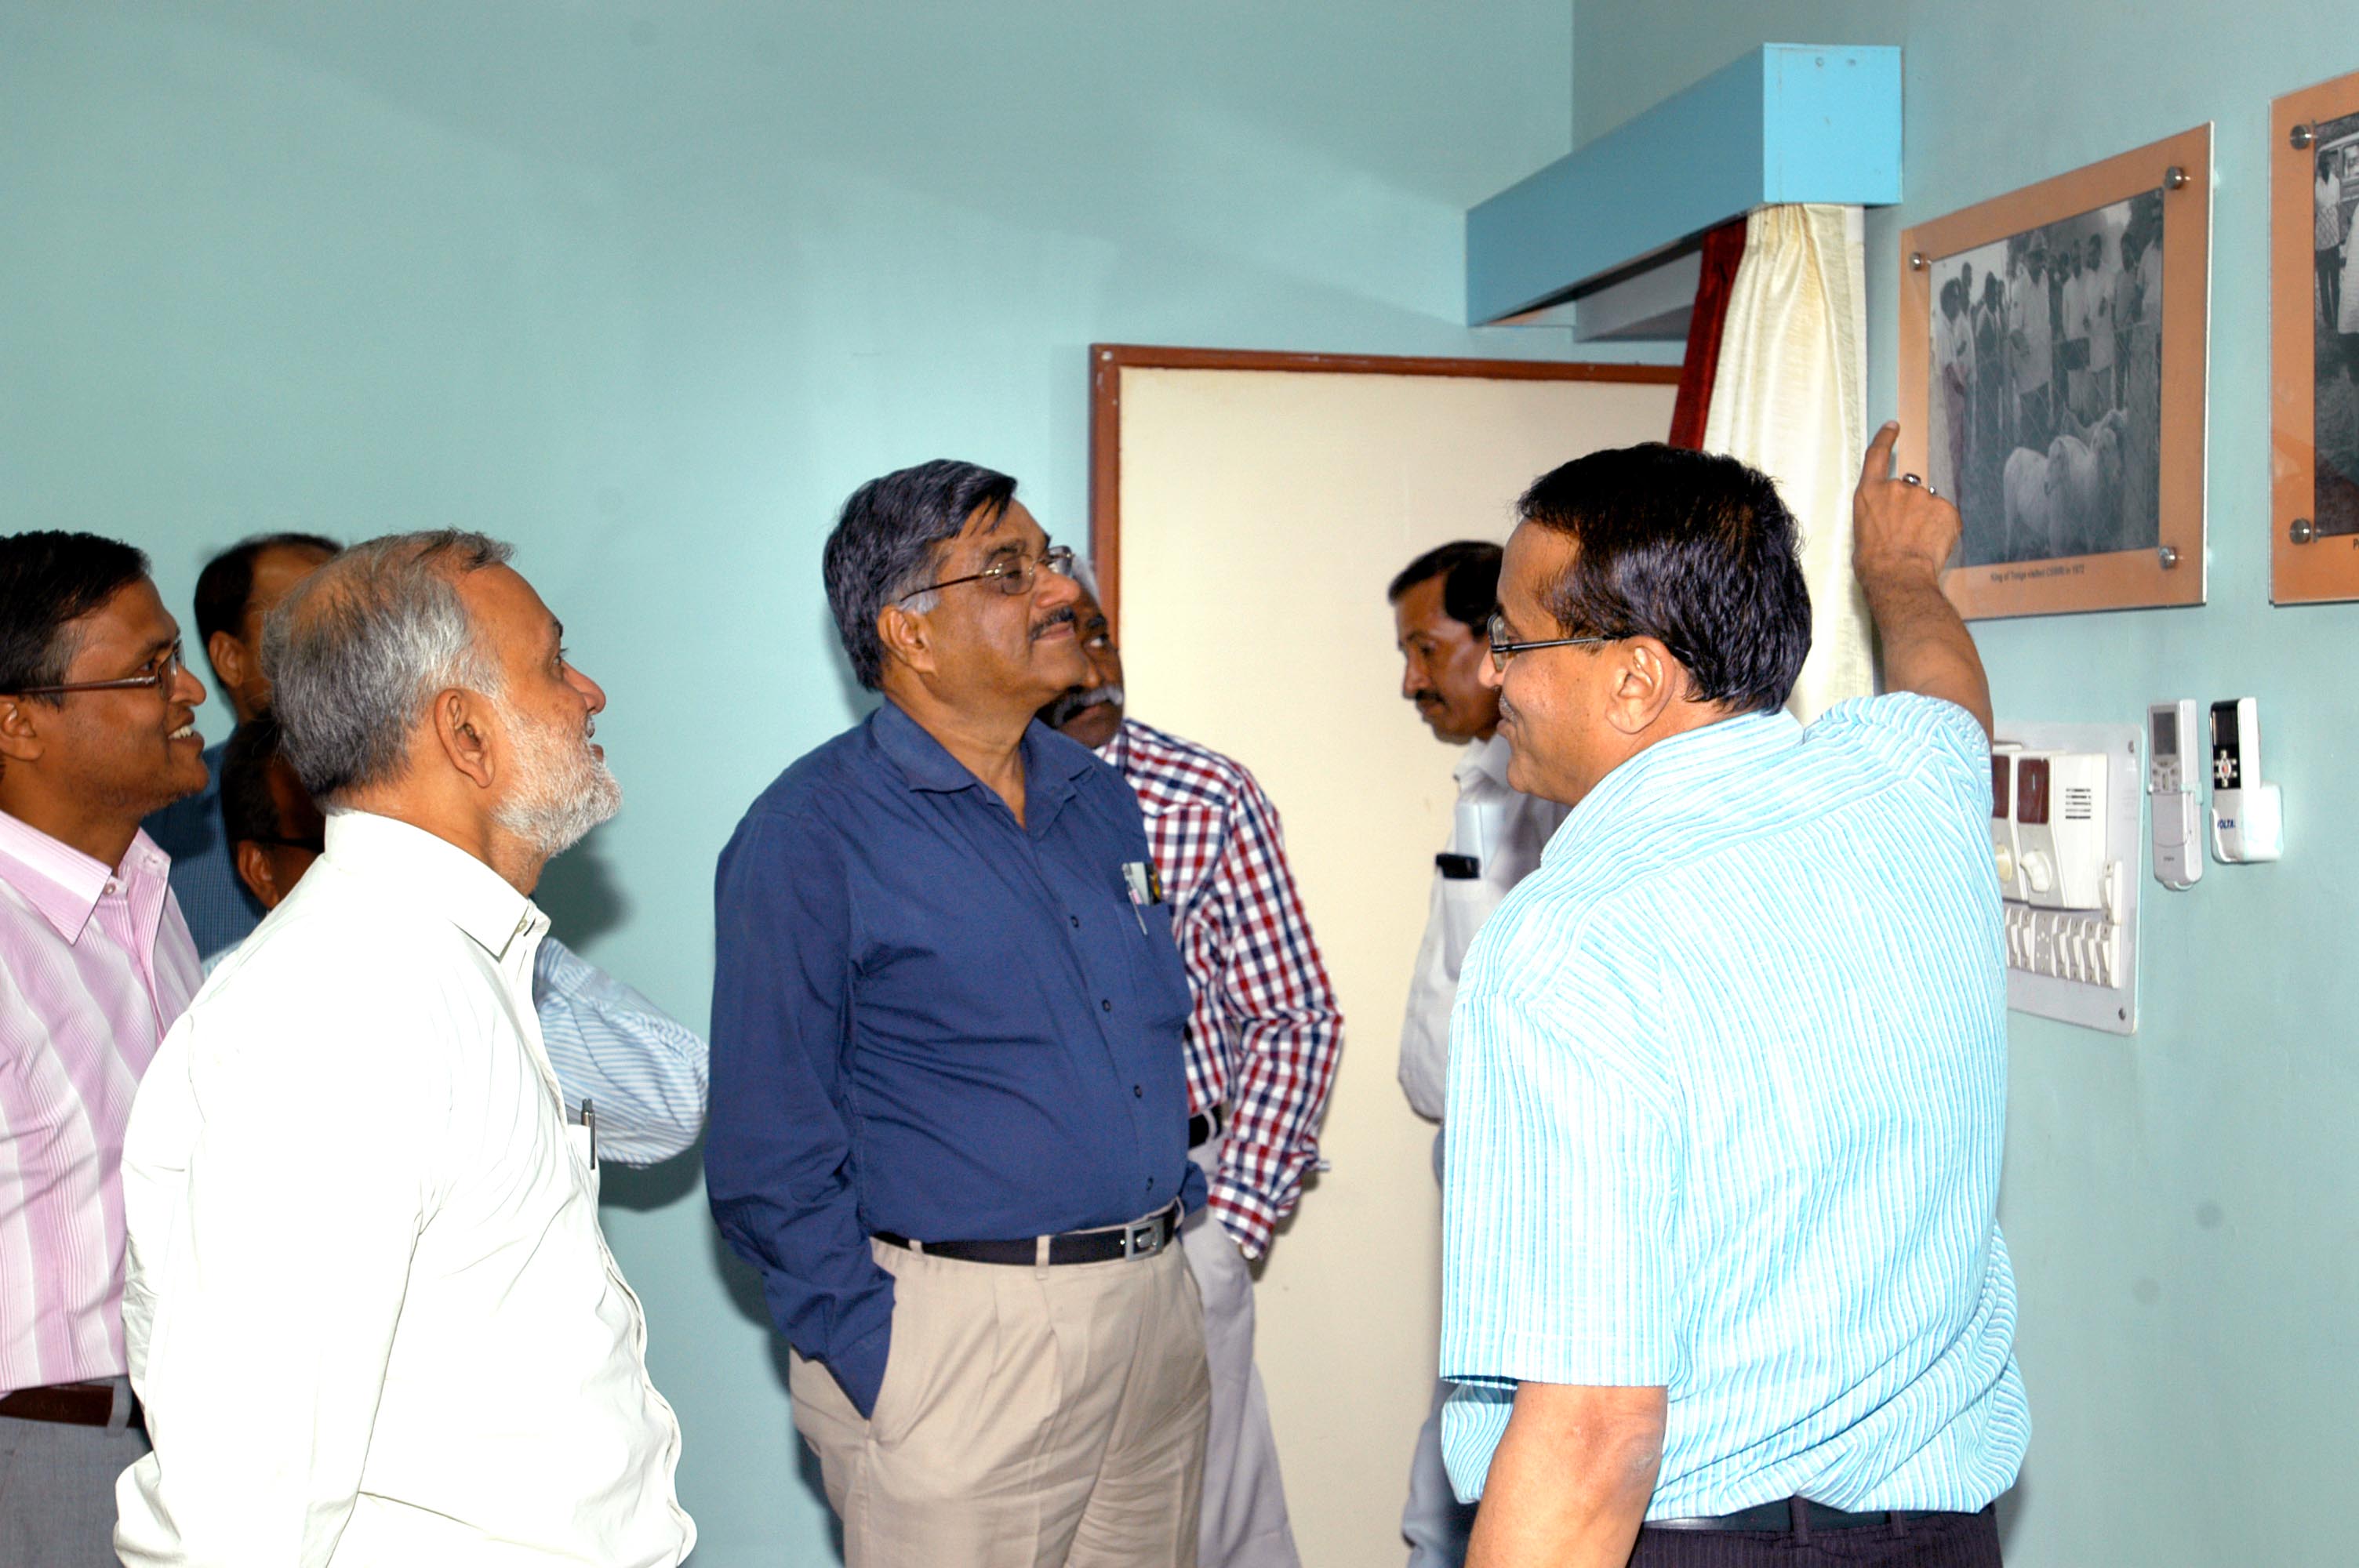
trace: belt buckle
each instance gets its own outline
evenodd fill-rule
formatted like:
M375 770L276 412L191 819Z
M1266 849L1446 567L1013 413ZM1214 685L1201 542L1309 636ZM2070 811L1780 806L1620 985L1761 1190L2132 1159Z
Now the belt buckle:
M1158 1214L1147 1219L1125 1226L1123 1232L1123 1256L1125 1260L1158 1254L1167 1243L1162 1226L1165 1216Z

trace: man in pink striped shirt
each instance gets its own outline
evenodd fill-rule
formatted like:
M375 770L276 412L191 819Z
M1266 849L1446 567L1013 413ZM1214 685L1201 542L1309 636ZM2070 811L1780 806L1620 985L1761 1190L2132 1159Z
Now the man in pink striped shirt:
M167 883L168 859L138 827L144 816L204 787L207 776L193 716L205 690L181 664L179 634L136 548L86 534L31 533L0 538L0 1562L11 1568L76 1568L114 1563L114 1477L147 1450L131 1404L120 1312L125 1248L119 1166L133 1095L162 1037L201 983L199 957Z

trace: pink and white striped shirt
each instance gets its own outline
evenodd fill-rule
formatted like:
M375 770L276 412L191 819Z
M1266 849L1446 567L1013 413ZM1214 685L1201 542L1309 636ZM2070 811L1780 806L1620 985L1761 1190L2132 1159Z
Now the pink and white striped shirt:
M0 812L0 1391L117 1376L126 1368L120 1310L125 1253L119 1162L135 1092L167 1029L185 1009L202 979L198 955L168 885L168 858L141 831L115 870Z

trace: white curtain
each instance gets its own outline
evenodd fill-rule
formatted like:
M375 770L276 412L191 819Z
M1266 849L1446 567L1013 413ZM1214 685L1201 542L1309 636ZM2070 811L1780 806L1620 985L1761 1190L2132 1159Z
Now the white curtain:
M1851 568L1851 502L1864 449L1865 343L1863 214L1858 207L1781 204L1751 213L1744 254L1734 280L1706 420L1704 450L1734 456L1773 478L1799 527L1802 564L1813 607L1813 643L1788 706L1806 723L1836 703L1872 692L1874 677L1870 622Z

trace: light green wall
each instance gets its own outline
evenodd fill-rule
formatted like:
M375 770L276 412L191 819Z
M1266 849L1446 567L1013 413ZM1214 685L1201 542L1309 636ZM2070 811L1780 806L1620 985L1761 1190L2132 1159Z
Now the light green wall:
M2221 6L2196 0L1813 4L1750 0L1579 0L1576 12L1576 121L1586 140L1759 42L1899 43L1906 49L1906 206L1869 222L1872 416L1894 409L1894 315L1898 229L2208 120L2216 122L2218 176L2212 297L2209 606L2199 609L1985 623L1976 629L2003 718L2136 723L2149 700L2257 696L2271 773L2286 788L2290 854L2277 867L2213 868L2190 894L2146 886L2142 1032L2130 1041L2018 1019L2003 1215L2021 1285L2020 1347L2036 1430L2008 1545L2019 1568L2349 1563L2359 1552L2340 1523L2304 1517L2319 1499L2346 1496L2359 1444L2353 1323L2359 1315L2359 1163L2348 1129L2359 1108L2352 1039L2355 967L2342 952L2359 875L2350 674L2359 612L2346 607L2272 610L2267 601L2267 114L2270 97L2359 66L2359 9L2261 0Z
M758 787L853 713L825 622L816 552L833 507L862 479L929 455L967 455L1015 471L1051 531L1080 539L1086 499L1086 342L1111 340L1364 351L1563 355L1560 332L1462 329L1462 211L1569 145L1571 16L1560 0L1490 0L1475 10L1399 0L1113 5L1071 0L626 5L517 0L266 5L6 0L0 30L0 527L87 526L145 545L178 608L205 552L253 528L303 525L343 535L455 523L508 536L613 703L601 730L630 795L624 817L553 871L547 898L563 933L690 1022L706 1016L712 857ZM704 1529L701 1567L829 1562L822 1509L798 1475L771 1339L744 1276L720 1261L691 1161L635 1182L609 1175L608 1230L650 1314L652 1367L685 1424L682 1494ZM1370 1506L1398 1506L1386 1476Z

